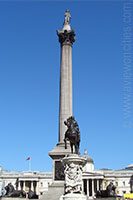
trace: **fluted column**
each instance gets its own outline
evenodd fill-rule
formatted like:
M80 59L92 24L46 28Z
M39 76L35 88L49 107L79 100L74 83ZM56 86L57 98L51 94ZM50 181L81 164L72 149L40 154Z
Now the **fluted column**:
M25 181L23 181L23 189L25 192Z
M94 196L94 179L92 179L92 196Z
M97 180L97 190L98 192L100 188L99 187L99 180Z
M89 198L89 178L87 181L87 195Z
M62 143L64 142L64 135L67 128L64 124L64 121L71 116L72 116L72 63L71 56L72 50L70 45L64 45L62 46L61 55L61 64L60 87L60 111L59 128L59 142Z
M39 181L37 181L36 184L36 194L40 195L39 194Z
M75 40L75 34L74 30L63 30L61 31L57 31L57 35L59 36L59 41L61 45L61 57L60 76L60 102L59 121L59 144L65 143L64 142L64 135L66 131L67 127L64 125L64 121L65 121L70 117L72 116L72 45Z
M34 191L33 185L33 181L31 181L31 190Z

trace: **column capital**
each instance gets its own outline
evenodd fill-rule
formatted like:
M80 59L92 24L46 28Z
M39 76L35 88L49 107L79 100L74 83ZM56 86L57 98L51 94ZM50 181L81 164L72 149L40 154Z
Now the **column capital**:
M61 43L61 46L66 45L71 45L72 47L73 41L74 43L76 39L75 36L75 31L73 30L63 30L61 31L57 30L57 34L59 38L59 42Z

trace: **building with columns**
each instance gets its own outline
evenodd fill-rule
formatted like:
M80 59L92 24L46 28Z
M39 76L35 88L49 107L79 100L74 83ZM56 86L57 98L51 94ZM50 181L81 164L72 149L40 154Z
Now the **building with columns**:
M94 198L97 191L106 189L107 185L111 182L116 186L116 193L122 196L125 194L123 193L129 193L133 191L133 165L129 165L129 166L123 169L117 170L103 169L95 170L94 167L94 162L92 158L87 154L86 150L83 156L87 158L87 162L85 166L84 166L82 178L83 180L83 192L87 195L89 199L93 199ZM53 173L51 172L43 172L35 171L19 172L3 170L1 166L0 168L0 197L4 191L5 193L4 188L8 183L12 183L16 189L21 190L23 190L28 193L29 189L30 189L40 196L38 198L42 198L48 191L53 182ZM58 184L59 184L63 181L57 180Z
M23 190L28 193L28 192L30 189L40 196L44 194L48 189L48 186L51 184L52 180L52 173L50 172L43 172L33 171L21 172L11 171L3 170L1 166L0 175L0 196L5 193L4 187L10 183L14 186L15 189L19 190Z
M125 193L129 193L133 192L133 165L130 165L123 169L118 170L104 169L95 170L94 167L94 162L92 158L87 154L87 151L85 151L84 156L82 156L87 158L87 163L84 168L83 175L83 190L86 195L90 198L96 197L95 196L96 192L100 190L105 190L107 186L111 181L116 187L116 193L121 196L125 195L123 194Z

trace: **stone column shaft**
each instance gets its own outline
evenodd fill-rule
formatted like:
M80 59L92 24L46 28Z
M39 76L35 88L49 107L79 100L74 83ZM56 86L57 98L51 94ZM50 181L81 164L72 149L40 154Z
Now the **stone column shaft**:
M34 191L33 185L33 181L31 181L31 190Z
M87 181L87 195L89 198L89 178Z
M36 184L36 194L40 195L39 194L39 181L37 181Z
M104 180L102 180L101 187L101 188L99 189L104 190ZM106 188L105 187L105 189L106 189Z
M23 181L23 189L25 192L25 181Z
M71 30L70 25L71 24L67 24L67 28L68 28L67 30L65 25L63 29L64 30L59 31L58 29L57 34L59 38L59 41L61 45L61 57L60 76L60 102L59 121L59 139L58 144L63 144L64 142L64 135L66 131L67 127L64 125L64 121L65 121L70 117L72 116L72 45L74 41L75 43L75 34L74 30Z
M94 196L94 179L92 179L92 196Z
M99 180L97 180L97 191L99 191Z
M66 131L67 127L64 125L64 121L71 116L72 116L72 46L68 44L63 44L61 48L61 64L60 81L60 111L59 128L59 143L64 143L64 135Z

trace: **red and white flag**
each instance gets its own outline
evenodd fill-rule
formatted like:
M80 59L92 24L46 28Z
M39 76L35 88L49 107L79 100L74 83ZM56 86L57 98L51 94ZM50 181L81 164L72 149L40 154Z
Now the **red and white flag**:
M30 161L28 162L29 166L29 171L31 171L31 157L28 157L26 160Z

